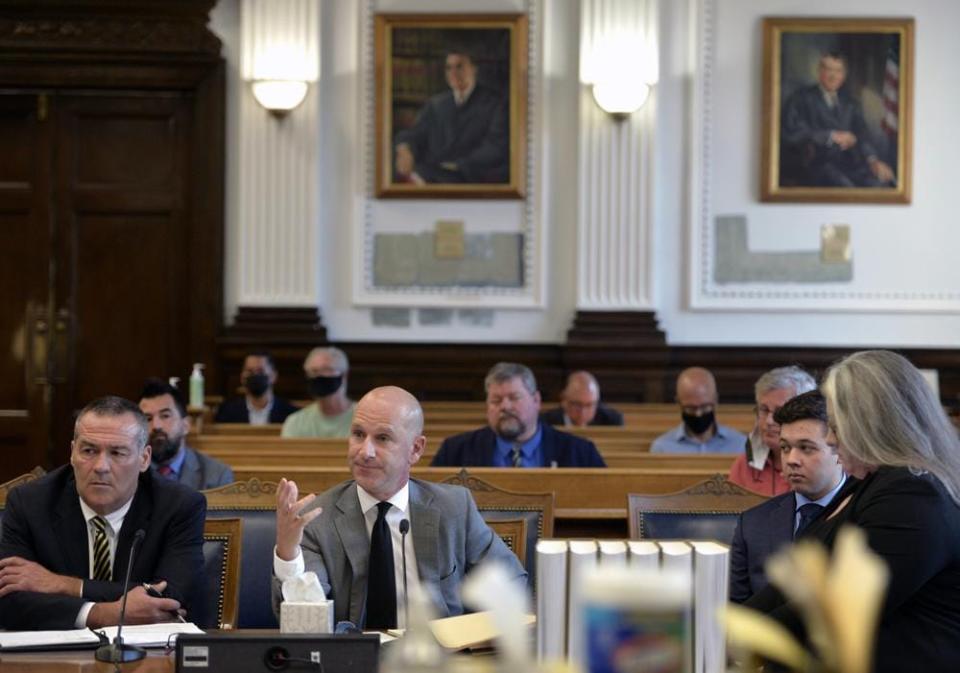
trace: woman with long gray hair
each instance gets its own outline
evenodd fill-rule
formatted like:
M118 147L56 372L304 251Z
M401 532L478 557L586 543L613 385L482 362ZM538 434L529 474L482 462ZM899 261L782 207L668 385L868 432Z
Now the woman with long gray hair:
M827 441L835 442L843 468L852 478L803 535L820 539L831 549L838 531L845 524L855 525L865 531L869 546L886 562L891 576L880 619L874 656L874 671L960 671L960 440L933 391L916 368L903 357L889 351L865 351L851 355L831 367L821 388L827 400L831 431ZM759 595L754 607L771 611L775 606Z

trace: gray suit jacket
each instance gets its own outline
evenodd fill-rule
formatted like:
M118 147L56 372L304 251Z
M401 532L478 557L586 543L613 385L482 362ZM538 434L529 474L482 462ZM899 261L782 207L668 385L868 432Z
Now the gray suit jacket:
M222 462L198 452L185 445L185 459L179 477L179 483L198 490L202 490L219 487L234 482L234 477L231 468Z
M793 539L796 505L793 491L772 498L742 513L739 517L731 547L730 600L741 604L768 584L763 565L767 558Z
M419 577L430 589L440 617L459 615L465 612L459 592L465 574L482 561L493 560L503 564L511 577L525 582L526 572L516 556L484 522L468 490L459 486L410 479L410 526ZM306 570L316 572L329 598L335 601L335 620L347 620L362 627L365 622L366 591L370 540L358 497L356 483L351 480L338 485L321 494L314 503L324 510L305 530L301 545ZM273 608L278 614L281 597L279 579L273 577Z

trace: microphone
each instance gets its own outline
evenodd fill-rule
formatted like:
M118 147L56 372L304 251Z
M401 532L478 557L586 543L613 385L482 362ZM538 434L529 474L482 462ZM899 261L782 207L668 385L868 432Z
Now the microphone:
M137 545L142 541L146 534L143 529L138 529L134 535L130 551L124 584L124 592L121 605L121 610L118 623L117 634L112 644L100 646L95 653L95 659L100 662L115 663L126 663L143 659L146 655L146 650L140 647L123 644L121 633L125 618L125 611L129 590L127 589L129 585L133 562Z
M403 573L403 596L405 620L404 628L409 628L409 620L407 576L406 551L405 538L409 531L410 524L408 519L402 519L399 524L399 530L401 534L402 567Z

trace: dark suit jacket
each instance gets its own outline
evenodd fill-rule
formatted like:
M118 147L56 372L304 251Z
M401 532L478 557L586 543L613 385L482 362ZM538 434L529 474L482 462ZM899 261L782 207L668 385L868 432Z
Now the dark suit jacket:
M415 171L426 181L432 183L496 183L509 181L509 124L505 97L478 82L466 103L458 107L450 90L430 98L420 111L414 125L398 133L394 144L407 143L415 156ZM457 166L457 170L449 170L440 165L445 162L454 162Z
M588 425L591 426L620 426L624 425L623 415L618 411L601 403L597 407L596 414ZM562 407L557 407L543 412L540 416L541 421L546 424L556 426L564 426L564 413Z
M744 602L768 584L764 569L766 559L784 545L792 542L796 507L795 495L792 491L775 497L740 514L735 531L730 552L730 600L737 603Z
M875 186L876 178L869 170L866 162L869 157L879 155L871 141L871 133L864 118L860 102L850 96L845 89L839 90L837 104L832 108L828 106L818 85L813 85L799 89L793 93L784 105L781 136L785 161L792 156L801 167L801 179L806 186ZM846 151L828 141L833 130L850 131L856 135L857 143Z
M880 673L910 671L929 673L955 672L960 661L960 509L949 496L939 481L929 475L915 476L906 468L882 467L861 482L850 478L822 515L805 530L801 537L817 538L832 550L839 529L846 524L855 525L865 531L869 547L884 560L890 571L889 585L880 618L874 656L874 670ZM746 605L768 612L797 632L801 631L796 616L776 588L769 586L749 600ZM852 496L848 504L831 519L831 515L848 497Z
M8 497L0 542L0 558L18 556L38 563L57 574L83 578L83 597L17 591L0 598L0 627L13 630L42 629L72 629L83 603L116 601L123 593L122 581L90 581L88 535L71 466L66 465L37 480L15 488ZM124 578L134 533L141 528L147 532L137 551L131 577L132 583L168 581L166 594L178 600L188 608L194 587L201 588L203 569L202 546L206 501L202 494L178 484L169 482L149 470L140 475L138 487L119 534L113 566L114 578Z
M433 459L431 466L492 466L496 447L496 436L492 429L486 426L477 430L456 435L445 439ZM542 434L541 443L544 467L550 467L554 461L560 467L607 467L594 444L590 441L555 429L549 425L541 424Z
M234 477L231 468L224 463L211 457L205 455L189 447L185 447L186 455L179 476L179 483L197 490L202 490L219 487L234 482Z
M505 565L509 577L524 581L527 574L516 556L487 525L480 515L469 491L462 487L410 479L410 527L420 580L430 586L440 618L464 613L460 591L465 574L482 561L493 560ZM323 507L323 512L306 527L301 545L306 571L316 572L328 597L334 600L335 617L337 621L349 620L358 626L364 624L370 540L354 481L347 481L330 489L318 497L315 506ZM274 576L273 597L275 611L279 614L280 583Z
M249 414L246 403L246 398L238 397L225 401L218 409L214 421L218 423L249 423ZM269 423L281 423L291 414L300 409L285 399L275 396L269 416Z

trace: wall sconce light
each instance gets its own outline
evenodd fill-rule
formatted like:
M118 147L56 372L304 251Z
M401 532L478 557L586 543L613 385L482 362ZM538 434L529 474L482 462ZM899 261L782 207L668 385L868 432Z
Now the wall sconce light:
M253 94L258 103L276 117L283 117L298 106L305 98L308 88L308 82L297 80L265 80L253 80L252 85Z
M639 81L626 81L610 79L593 83L591 88L593 97L598 106L618 121L623 121L631 114L641 108L648 98L650 90L649 85Z

